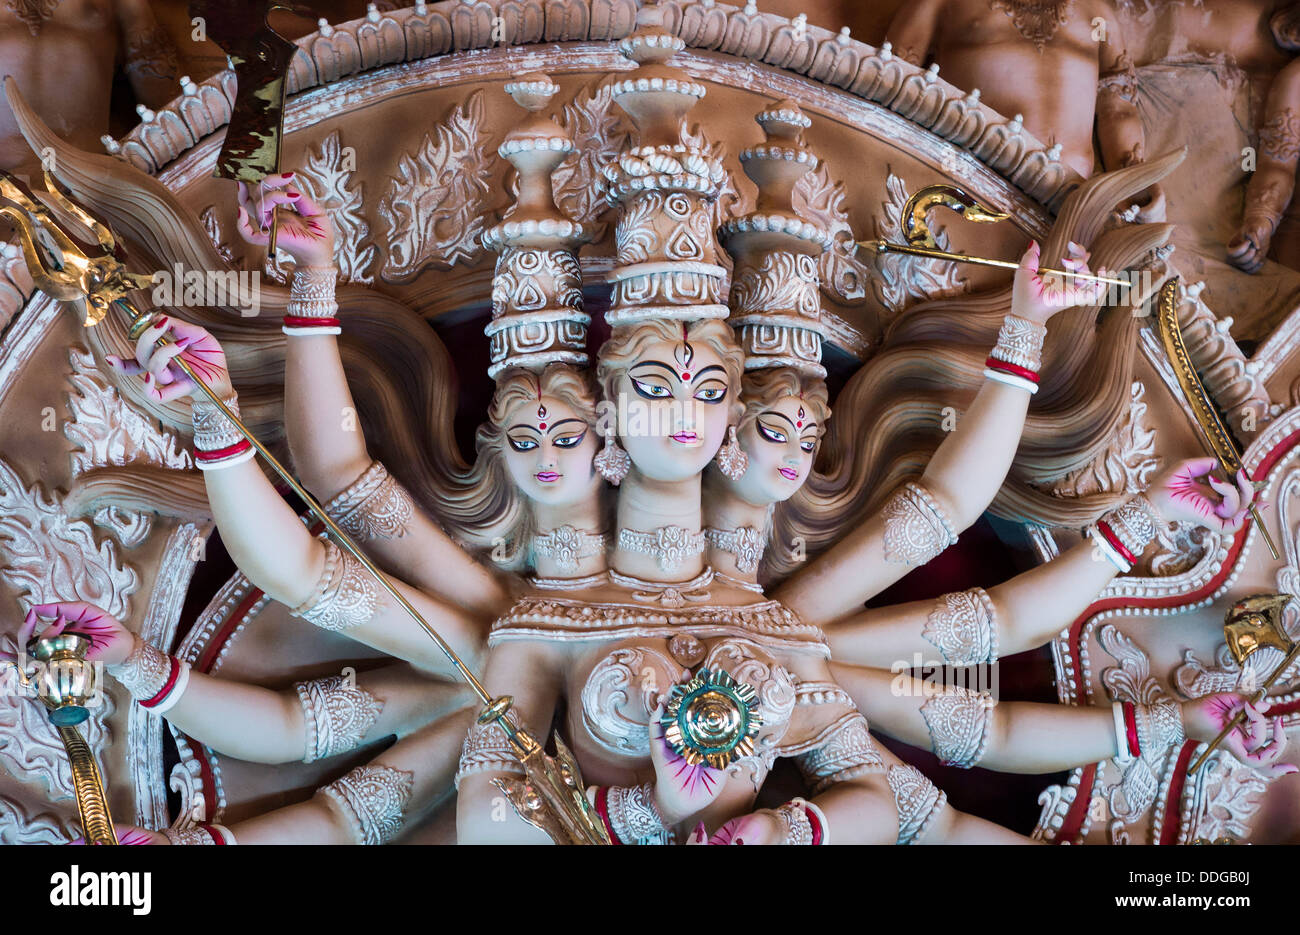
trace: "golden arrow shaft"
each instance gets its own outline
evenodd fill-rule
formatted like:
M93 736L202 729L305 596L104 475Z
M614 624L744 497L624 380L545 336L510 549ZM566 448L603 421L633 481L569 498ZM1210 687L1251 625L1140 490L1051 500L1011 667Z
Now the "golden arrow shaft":
M900 244L882 240L868 240L866 241L855 241L855 245L873 250L878 254L898 253L927 258L1015 270L1021 266L1018 262L981 257L952 252L920 245ZM1134 285L1130 280L1113 277L1072 272L1050 268L1040 268L1036 271L1041 274L1052 274L1076 279L1100 282L1121 286L1130 287Z
M1188 776L1196 772L1199 768L1227 737L1245 721L1245 710L1243 707L1212 741L1188 770ZM1265 699L1268 691L1281 677L1300 655L1300 642L1297 642L1259 690L1251 697L1251 704L1257 704Z

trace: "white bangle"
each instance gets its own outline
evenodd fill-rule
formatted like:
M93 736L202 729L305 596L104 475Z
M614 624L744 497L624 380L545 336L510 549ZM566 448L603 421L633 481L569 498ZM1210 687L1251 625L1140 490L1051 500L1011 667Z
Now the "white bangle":
M1031 395L1036 394L1039 388L1038 384L1013 374L995 370L986 367L983 372L984 376L1011 386L1027 390Z

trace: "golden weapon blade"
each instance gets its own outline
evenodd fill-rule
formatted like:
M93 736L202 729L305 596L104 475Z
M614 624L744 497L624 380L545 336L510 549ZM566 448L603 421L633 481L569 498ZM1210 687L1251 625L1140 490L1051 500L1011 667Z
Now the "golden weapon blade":
M954 186L939 184L920 189L907 200L902 211L902 226L906 243L900 244L881 239L854 241L855 246L872 250L878 255L893 253L910 255L934 259L1015 270L1021 265L1017 262L956 253L940 249L929 225L928 212L935 207L945 207L957 212L965 219L978 223L989 223L1007 220L1011 215L989 209L964 191ZM1131 287L1133 283L1126 279L1073 272L1051 268L1039 268L1038 273Z
M1300 643L1291 639L1282 626L1282 610L1295 597L1290 594L1259 594L1245 598L1235 603L1225 615L1224 629L1229 648L1240 666L1250 655L1267 646L1286 650L1286 656L1251 697L1250 704L1258 704L1266 698L1268 692L1300 655ZM1244 707L1228 723L1188 769L1188 775L1196 772L1229 735L1246 720Z
M1161 287L1157 305L1157 327L1160 338L1180 385L1211 451L1232 483L1236 475L1244 466L1230 434L1202 383L1184 343L1177 314L1178 278L1172 278ZM1249 511L1274 560L1280 559L1280 555L1256 507L1252 504Z
M495 723L512 742L541 803L519 814L532 824L535 816L558 810L544 830L564 834L556 843L610 843L603 824L587 801L576 763L559 742L560 762L546 756L540 743L506 716L513 703L510 695L493 699L455 651L294 476L267 449L180 355L172 360L237 429L275 473L299 496L311 514L321 521L337 543L355 557L436 645L484 704L481 723ZM152 277L127 272L123 252L109 226L62 194L46 173L50 197L88 227L101 247L94 252L55 218L20 181L0 169L0 193L9 203L0 202L0 214L14 220L20 228L25 257L36 287L63 301L87 300L87 328L100 322L111 307L128 316L130 340L136 340L158 318L158 311L141 311L131 300L130 293L151 283ZM46 234L54 239L58 254L37 248Z

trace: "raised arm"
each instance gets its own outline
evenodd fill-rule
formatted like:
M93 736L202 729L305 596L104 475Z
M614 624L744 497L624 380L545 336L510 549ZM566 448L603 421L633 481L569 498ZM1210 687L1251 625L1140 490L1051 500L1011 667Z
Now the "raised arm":
M253 198L241 182L237 230L248 243L265 246L271 210L279 208L277 246L290 254L296 263L283 329L287 337L285 385L286 433L300 480L353 537L363 541L372 556L386 568L441 599L489 619L503 612L510 597L500 577L473 559L416 505L410 494L369 453L337 345L341 327L335 295L338 273L334 258L334 230L328 215L300 190L291 171L264 180L262 198Z
M209 503L231 558L256 586L309 621L441 675L456 675L452 666L433 642L357 560L330 540L314 538L252 460L254 451L230 422L171 360L181 355L238 416L238 405L221 347L209 333L197 326L164 317L139 337L136 361L107 358L113 368L142 376L147 391L160 401L190 394L195 425L196 464L203 470ZM458 606L435 601L401 581L390 578L405 597L471 666L482 651L485 622ZM164 336L173 342L160 348L156 342Z
M1246 272L1255 273L1262 267L1269 253L1273 236L1294 195L1297 164L1300 160L1300 57L1289 62L1276 76L1270 88L1263 121L1258 134L1257 166L1247 187L1244 215L1236 236L1227 244L1228 260Z
M1192 522L1229 535L1242 526L1255 493L1243 472L1232 486L1212 477L1213 458L1182 461L1156 478L1146 494L1134 497L1104 515L1088 531L1090 541L1084 541L1046 563L989 589L975 588L926 600L861 611L824 626L836 661L885 668L911 665L914 658L957 666L996 662L998 658L1041 646L1081 615L1116 575L1133 568L1125 554L1139 559L1156 544L1158 528L1177 521Z
M937 449L919 480L902 485L882 508L840 542L796 573L774 595L809 623L823 625L859 608L864 602L915 567L923 565L957 540L957 534L974 523L998 492L1011 465L1020 438L1031 395L1035 392L1047 320L1060 309L1097 301L1101 285L1081 280L1071 286L1037 275L1041 252L1037 243L1032 243L1015 275L1011 307L985 369L986 380L969 409ZM1087 252L1073 243L1062 264L1070 271L1087 272Z
M922 68L935 40L940 17L946 0L916 0L902 5L889 25L885 37L891 44L894 54L912 64Z

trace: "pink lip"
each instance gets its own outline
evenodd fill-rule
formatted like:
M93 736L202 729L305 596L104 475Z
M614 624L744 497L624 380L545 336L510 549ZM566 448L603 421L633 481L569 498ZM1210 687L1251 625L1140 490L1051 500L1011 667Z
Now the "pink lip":
M561 476L559 473L547 471L545 472L538 472L535 476L537 480L543 483L550 483L558 480Z
M669 437L675 441L682 444L692 444L698 441L698 435L693 432L680 432Z
M797 481L799 476L798 471L783 467L778 470L786 479L793 481Z

